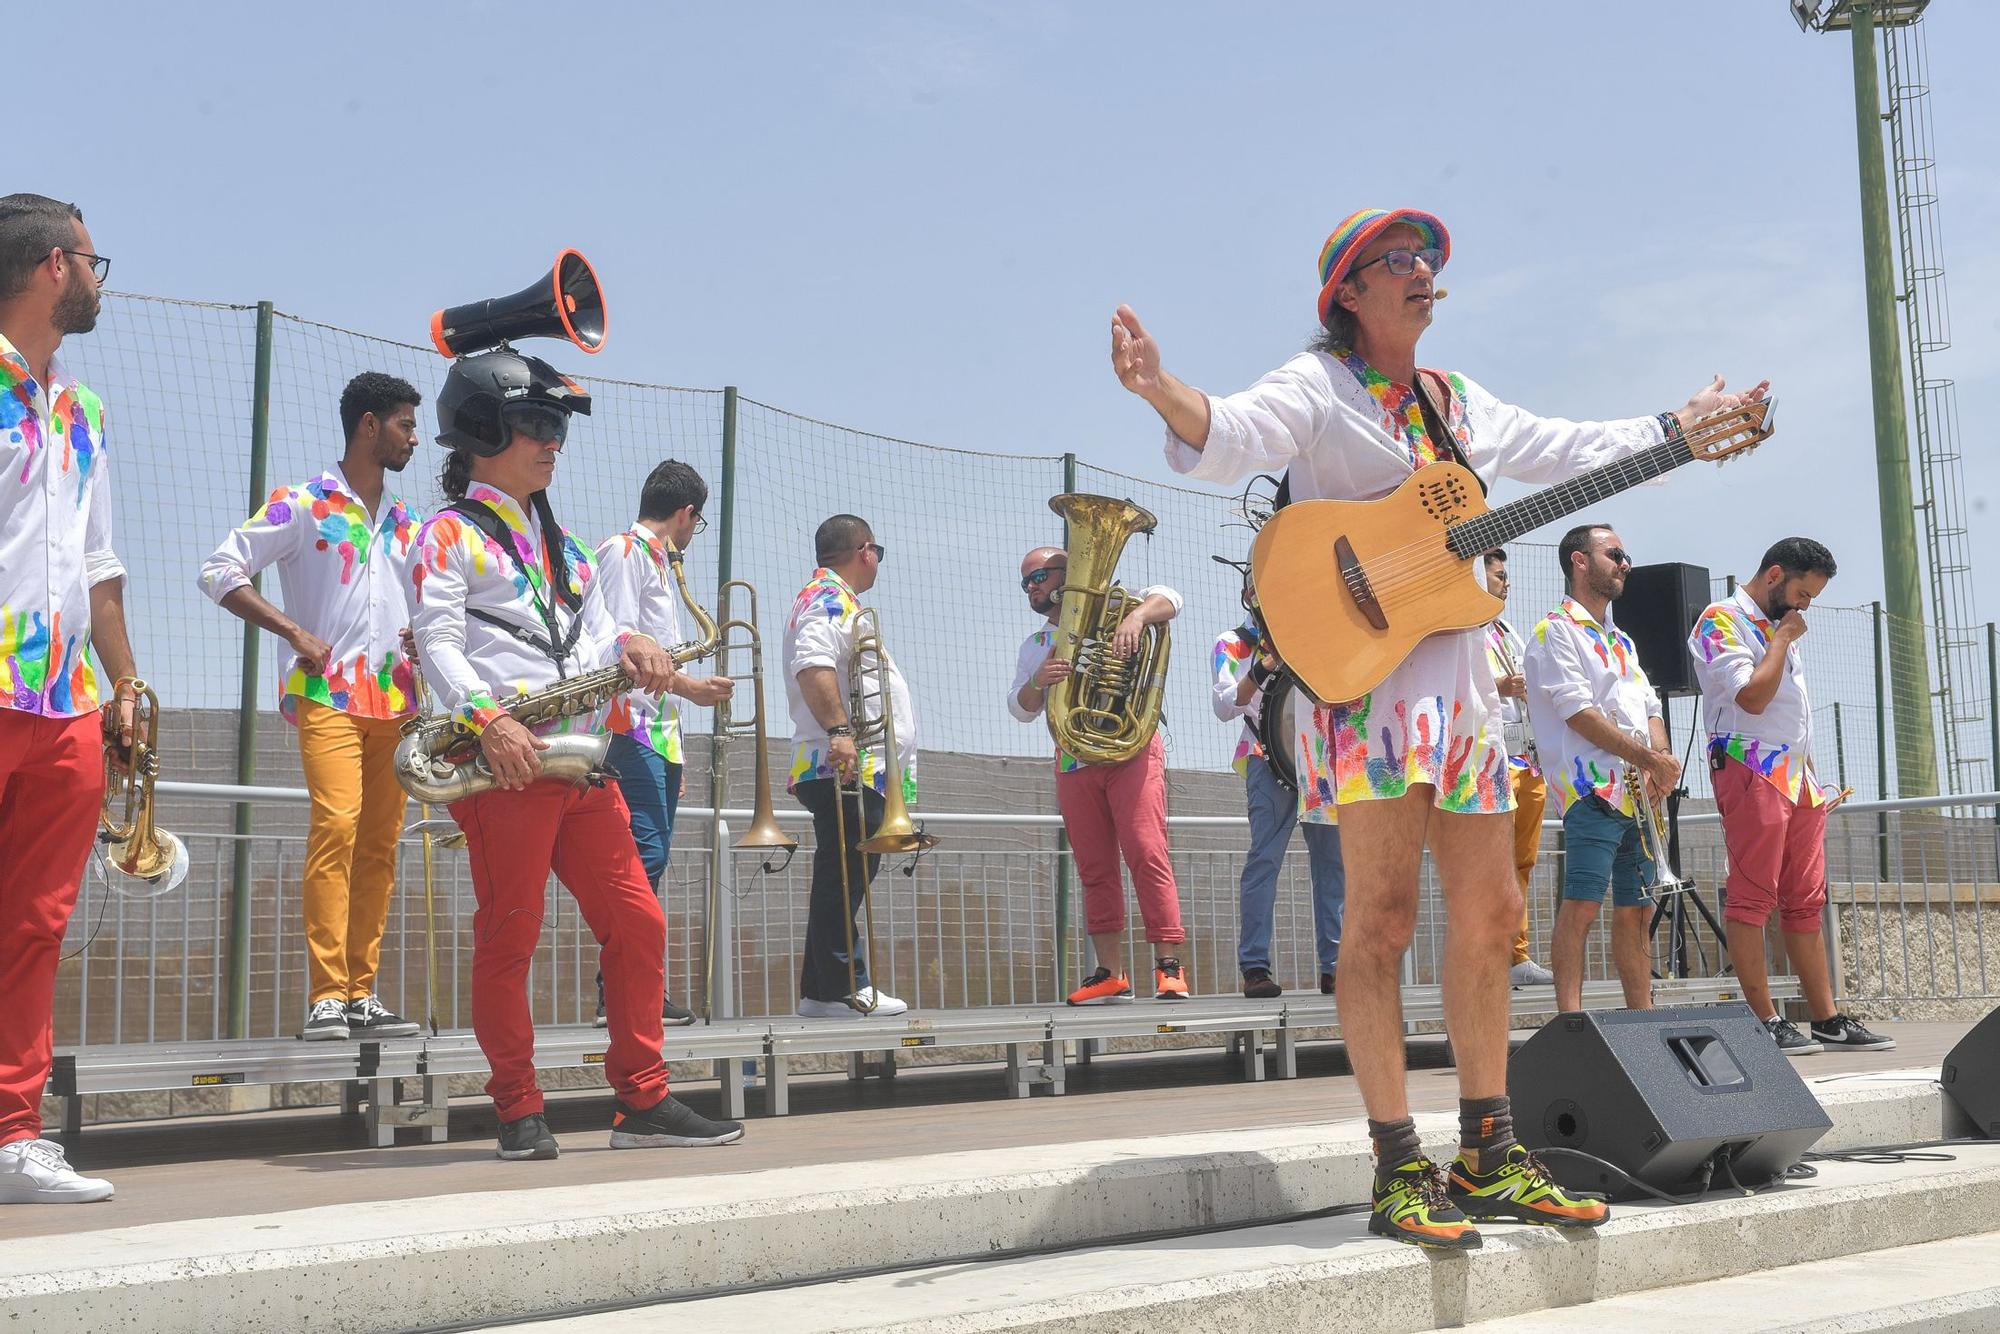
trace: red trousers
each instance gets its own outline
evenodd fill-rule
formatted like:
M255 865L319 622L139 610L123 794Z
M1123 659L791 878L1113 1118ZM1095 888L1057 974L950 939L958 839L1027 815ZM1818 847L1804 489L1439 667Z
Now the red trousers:
M1122 931L1126 923L1126 901L1119 865L1121 853L1130 873L1149 943L1177 943L1186 940L1167 845L1163 743L1157 733L1146 750L1120 765L1085 765L1057 777L1057 796L1083 891L1087 930L1091 935Z
M95 712L72 719L49 718L0 708L0 1144L41 1137L39 1104L52 1062L52 1009L61 945L95 833L104 792L103 756L99 716Z
M576 787L565 781L543 778L521 791L491 790L452 804L449 811L466 836L475 894L472 1025L492 1072L486 1086L502 1122L541 1112L545 1103L535 1077L533 1020L525 983L542 930L546 881L551 870L572 895L601 948L609 1042L604 1069L620 1101L638 1110L658 1104L669 1091L662 1057L665 926L662 909L641 863L630 830L629 811L616 785Z

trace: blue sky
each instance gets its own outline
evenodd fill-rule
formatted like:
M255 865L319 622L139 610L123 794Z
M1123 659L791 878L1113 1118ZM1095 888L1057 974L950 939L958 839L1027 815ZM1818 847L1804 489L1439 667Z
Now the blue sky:
M671 5L71 6L60 23L83 78L52 88L42 117L21 106L15 185L80 200L121 289L220 300L274 299L283 309L374 333L420 340L432 308L521 286L564 244L588 253L611 293L611 343L589 372L685 385L736 384L763 401L886 434L986 450L1061 453L1166 481L1155 418L1107 370L1108 314L1127 300L1159 336L1168 368L1210 390L1237 388L1299 348L1312 330L1316 254L1330 225L1356 206L1410 203L1439 213L1456 245L1425 361L1465 371L1502 397L1551 416L1622 416L1674 407L1711 373L1773 380L1786 408L1780 437L1728 470L1701 469L1604 508L1637 556L1742 570L1772 537L1799 530L1826 538L1844 567L1830 600L1866 602L1880 583L1848 39L1798 33L1780 0L1548 0L1532 5L1064 4L1010 3ZM1933 120L1956 345L1932 366L1957 378L1974 527L2000 486L1980 424L2000 409L2000 269L1984 239L2000 233L1990 54L2000 43L1996 6L1941 0L1929 21ZM2000 538L1975 534L1976 565L2000 569Z

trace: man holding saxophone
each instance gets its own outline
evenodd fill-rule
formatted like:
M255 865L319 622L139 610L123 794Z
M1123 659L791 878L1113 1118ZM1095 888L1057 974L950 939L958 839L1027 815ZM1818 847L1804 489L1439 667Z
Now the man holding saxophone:
M611 624L631 628L668 647L682 642L676 600L686 592L678 562L692 539L707 526L700 512L708 499L708 486L691 465L671 458L654 467L642 488L638 517L631 527L604 540L595 551L599 574L591 588L603 599ZM659 890L666 869L683 782L683 752L678 709L669 699L634 689L613 702L606 722L612 738L607 756L630 812L631 831L649 881ZM710 707L731 696L734 682L723 676L696 678L677 673L667 692ZM667 998L663 1002L663 1025L692 1025L695 1015ZM607 1026L602 973L597 975L596 1026Z
M1135 996L1125 968L1124 938L1126 912L1120 855L1130 871L1148 941L1155 945L1155 998L1164 1001L1186 1000L1189 994L1184 968L1172 947L1186 940L1167 845L1163 744L1155 729L1137 754L1117 762L1089 763L1059 745L1056 758L1058 802L1083 890L1087 928L1097 967L1067 998L1070 1005L1129 1003ZM1051 690L1074 674L1077 645L1059 643L1069 555L1059 547L1037 547L1023 557L1020 583L1032 610L1044 616L1047 624L1028 635L1021 648L1006 705L1018 722L1032 722L1045 711ZM1151 626L1163 626L1181 611L1182 597L1168 586L1142 588L1109 637L1110 652L1131 661ZM1124 703L1135 706L1138 685Z
M915 800L917 733L907 684L881 641L865 629L874 620L857 601L875 585L886 551L863 518L840 513L822 522L815 534L816 570L795 599L786 627L784 658L795 751L787 787L814 818L815 840L807 929L801 953L799 1016L813 1018L854 1018L903 1014L908 1004L873 987L855 925L881 858L861 847L883 823L893 783L902 803ZM877 740L868 741L885 712L890 730Z
M61 945L97 827L105 786L106 721L99 714L106 680L113 684L118 742L132 741L134 660L126 634L122 599L125 570L112 547L112 494L102 399L68 373L55 355L64 337L94 329L108 260L98 254L76 206L25 192L0 197L0 997L0 1203L91 1202L112 1197L112 1183L76 1174L55 1142L42 1139L39 1103L53 1061L52 1012Z
M1530 716L1546 781L1562 812L1565 852L1561 896L1551 949L1558 1008L1579 1011L1585 946L1609 886L1613 900L1613 953L1628 1008L1649 1009L1651 970L1647 887L1660 876L1642 838L1643 797L1662 802L1678 783L1681 767L1670 751L1660 700L1646 677L1631 639L1612 622L1609 604L1622 594L1631 562L1617 534L1606 525L1588 524L1571 529L1558 546L1570 593L1535 627L1522 659ZM1646 792L1632 790L1635 773Z
M493 1072L486 1086L501 1121L498 1154L504 1159L554 1159L559 1148L547 1126L533 1064L533 1028L525 982L541 931L545 884L552 869L573 896L600 944L610 1034L605 1073L618 1097L609 1145L624 1148L721 1144L741 1137L740 1124L710 1121L670 1096L661 1055L665 921L631 837L627 806L616 787L545 776L539 754L573 738L539 737L496 702L516 693L539 692L613 662L637 686L655 695L673 685L677 673L667 650L644 633L618 633L601 598L584 596L594 574L591 556L555 519L547 495L573 412L589 413L590 397L542 360L502 349L455 360L437 404L441 443L451 449L439 480L448 503L422 527L413 574L412 626L422 661L444 708L476 741L493 778L448 806L466 837L475 895L472 1017L474 1032ZM556 721L553 730L599 725L589 715Z

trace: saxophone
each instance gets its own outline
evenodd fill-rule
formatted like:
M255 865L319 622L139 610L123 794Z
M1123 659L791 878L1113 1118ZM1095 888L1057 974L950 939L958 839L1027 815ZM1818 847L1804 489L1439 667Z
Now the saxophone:
M472 729L448 715L416 717L404 725L393 761L398 781L409 795L432 805L447 805L498 786ZM501 707L508 715L530 729L597 712L636 684L615 664L518 695ZM543 776L577 782L595 780L604 774L610 735L601 732L545 737L546 749L537 752ZM680 598L698 629L698 638L668 649L675 668L715 655L722 639L715 620L694 600L685 578L681 550L669 539L662 538Z

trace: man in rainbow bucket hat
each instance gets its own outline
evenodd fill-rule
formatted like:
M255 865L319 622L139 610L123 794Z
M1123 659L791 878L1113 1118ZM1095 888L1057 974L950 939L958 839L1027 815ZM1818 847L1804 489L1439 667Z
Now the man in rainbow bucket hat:
M1512 799L1496 687L1479 628L1430 635L1370 694L1323 710L1331 775L1301 775L1301 786L1326 778L1339 802L1348 895L1337 990L1341 1027L1366 1107L1377 1160L1370 1231L1402 1241L1461 1250L1479 1246L1476 1219L1502 1218L1572 1227L1597 1227L1609 1217L1602 1198L1564 1191L1515 1139L1506 1088L1509 953L1523 906L1512 860ZM1320 254L1318 312L1323 329L1310 347L1238 394L1212 397L1162 370L1158 345L1127 305L1112 320L1112 364L1123 386L1153 405L1167 424L1166 457L1173 471L1220 484L1284 468L1290 499L1374 500L1390 494L1419 467L1445 459L1463 464L1487 486L1502 477L1548 485L1663 442L1702 416L1763 398L1767 384L1733 395L1719 376L1673 412L1601 423L1542 418L1503 402L1464 375L1418 369L1417 345L1444 293L1434 282L1451 255L1450 235L1438 217L1415 209L1364 209L1335 226ZM1449 924L1444 962L1446 1026L1457 1056L1462 1150L1447 1172L1424 1155L1407 1108L1399 969L1414 933L1422 854L1427 843L1436 862Z

